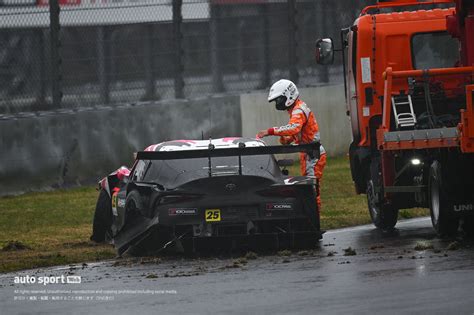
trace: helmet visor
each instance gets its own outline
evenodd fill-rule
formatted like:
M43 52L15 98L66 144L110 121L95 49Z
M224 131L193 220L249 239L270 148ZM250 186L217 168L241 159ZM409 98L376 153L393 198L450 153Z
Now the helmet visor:
M286 106L287 97L282 95L274 99L275 103L275 108L278 110L285 110L287 109Z

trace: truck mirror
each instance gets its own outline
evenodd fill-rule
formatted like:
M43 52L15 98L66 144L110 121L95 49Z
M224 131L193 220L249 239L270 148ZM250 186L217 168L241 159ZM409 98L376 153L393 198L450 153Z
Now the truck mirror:
M333 63L334 59L334 52L333 43L331 38L325 38L323 39L318 39L316 42L315 56L316 60L317 63L323 65L328 65Z

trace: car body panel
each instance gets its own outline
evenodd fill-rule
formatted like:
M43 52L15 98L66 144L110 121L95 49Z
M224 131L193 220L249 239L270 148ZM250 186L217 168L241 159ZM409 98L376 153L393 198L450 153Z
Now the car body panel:
M116 248L120 255L131 246L136 246L157 230L168 231L169 236L161 238L160 247L178 239L195 251L203 241L196 238L219 239L226 245L230 239L240 240L248 245L248 239L254 236L263 240L271 239L278 244L290 244L296 240L295 235L308 236L315 242L321 237L317 207L315 200L317 180L311 177L299 176L294 177L284 176L273 154L203 157L203 150L221 153L220 149L251 148L265 148L265 143L261 140L241 138L225 138L207 141L183 140L166 142L149 146L143 152L176 152L178 159L137 159L129 173L112 189L113 217L112 231ZM194 152L199 157L180 159L178 153L186 151L187 156ZM131 202L140 207L132 211ZM278 234L289 234L284 236Z

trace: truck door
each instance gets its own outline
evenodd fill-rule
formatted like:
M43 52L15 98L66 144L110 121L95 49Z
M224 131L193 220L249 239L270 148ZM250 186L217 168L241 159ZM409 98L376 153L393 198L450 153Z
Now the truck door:
M360 142L359 117L358 119L358 101L356 89L357 61L357 32L352 30L348 34L348 49L347 53L348 59L348 70L346 76L347 84L346 97L346 106L350 119L351 123L353 140L356 145Z

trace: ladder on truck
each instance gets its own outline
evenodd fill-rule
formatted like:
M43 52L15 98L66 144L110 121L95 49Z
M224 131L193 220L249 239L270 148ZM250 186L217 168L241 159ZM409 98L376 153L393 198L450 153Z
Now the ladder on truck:
M414 111L412 102L411 95L397 95L392 97L392 106L397 129L410 127L414 127L417 121Z

